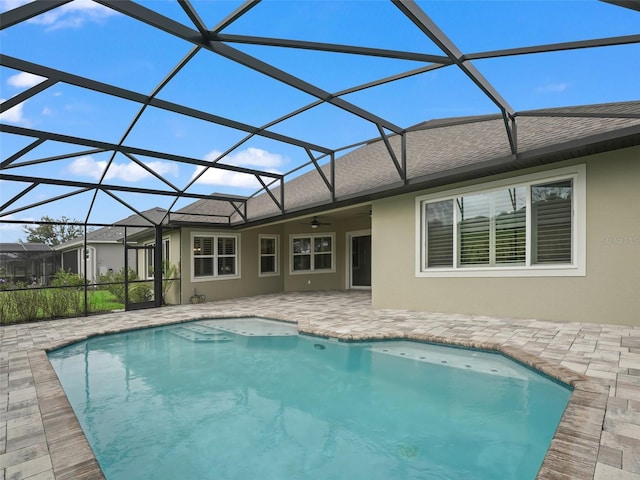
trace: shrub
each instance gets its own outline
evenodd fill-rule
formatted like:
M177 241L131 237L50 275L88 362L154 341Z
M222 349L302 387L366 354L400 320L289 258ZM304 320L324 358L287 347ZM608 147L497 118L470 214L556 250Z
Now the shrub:
M174 264L170 264L168 261L163 264L165 265L162 283L162 300L163 304L166 304L166 298L169 290L174 283L179 277L179 271L178 266Z
M16 322L18 319L18 313L16 309L16 303L12 291L4 291L0 293L0 324L6 324Z
M129 297L128 299L129 303L140 303L149 301L153 299L153 290L152 286L148 283L137 283L129 286Z
M106 284L102 287L105 288L114 295L118 303L125 303L125 297L124 293L125 283L125 269L123 268L117 272L110 272L99 277L99 284ZM133 283L129 285L129 303L138 303L150 300L153 296L153 289L148 281L143 283ZM127 275L128 281L132 282L138 280L138 277L134 270L130 268Z
M105 288L116 297L117 301L124 304L124 267L118 272L111 271L106 274L99 276L98 283L101 284L107 284L100 288ZM132 275L135 277L135 273L130 268L129 273L130 280Z
M14 290L9 292L12 298L16 314L17 320L22 322L36 320L38 317L38 313L43 302L43 297L42 292L38 289L32 289Z
M45 317L53 318L65 316L82 314L84 310L84 291L83 287L85 283L84 278L78 275L60 270L55 275L51 282L51 286L56 288L48 290L42 307Z
M60 317L68 314L69 308L69 303L70 299L68 294L73 292L69 292L64 289L58 289L49 293L47 301L42 304L44 316L50 318Z
M54 287L63 286L82 286L86 283L82 276L72 273L68 271L59 270L54 276L51 282L51 286L56 286Z

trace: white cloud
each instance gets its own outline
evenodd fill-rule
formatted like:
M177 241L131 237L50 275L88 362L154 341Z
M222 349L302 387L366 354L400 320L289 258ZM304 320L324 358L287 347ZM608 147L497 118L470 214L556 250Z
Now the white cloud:
M230 165L249 167L258 167L262 170L277 168L284 163L284 159L282 155L271 153L265 150L253 147L250 147L245 150L239 151L226 156L220 162ZM214 150L205 156L205 160L213 161L221 155L221 152Z
M257 179L252 175L212 168L209 169L199 178L197 183L208 185L217 185L230 187L258 189L261 186ZM197 166L192 178L195 178L205 167L201 166Z
M27 119L23 115L23 108L24 102L23 102L9 109L4 112L0 113L0 121L15 124L28 124ZM0 99L0 103L4 102L4 99Z
M99 179L106 166L106 162L102 161L97 161L89 156L84 156L76 159L72 162L68 168L69 172L75 175Z
M113 10L90 0L75 0L31 19L29 22L38 24L45 25L49 31L64 28L78 28L82 26L87 22L102 23L108 17L118 13ZM0 11L7 11L29 2L22 0L0 0Z
M22 225L20 224L8 223L0 223L0 231L11 232L16 231L21 232L22 230ZM8 220L12 218L9 217L5 217L4 220Z
M563 92L569 87L569 83L550 83L542 86L536 87L535 91L538 93L558 93Z
M29 88L34 86L46 80L46 78L26 72L22 72L17 74L13 75L7 79L7 83L11 86L19 88Z
M29 88L47 79L43 77L35 75L26 72L22 72L11 76L6 81L9 86L17 88ZM16 124L29 125L30 123L26 117L25 119L23 109L25 102L21 102L21 103L2 113L0 113L0 121ZM6 100L4 99L0 99L0 104Z
M0 12L3 12L11 10L27 3L31 0L0 0Z
M152 177L152 175L140 166L132 162L126 163L119 163L113 162L109 168L104 180L120 179L129 182L137 182ZM77 176L88 177L99 180L107 165L107 161L97 161L88 155L75 159L68 168L69 172ZM161 175L169 175L178 176L178 166L172 163L159 161L153 161L144 164L151 169Z
M269 152L258 148L250 147L245 150L236 152L224 157L220 162L227 165L238 166L267 171L273 173L278 173L277 167L284 165L285 159L282 155ZM216 185L242 188L260 188L261 185L254 175L223 170L214 168L210 168L198 179L198 183L209 185ZM213 150L205 156L205 160L212 161L218 158L221 154L221 152ZM199 166L195 169L192 179L199 175L205 167Z
M0 223L0 242L9 242L13 243L18 241L23 235L23 230L24 224L8 223ZM17 220L13 215L3 217L3 220ZM19 219L19 220L27 222L33 220L32 218L28 217L23 217Z

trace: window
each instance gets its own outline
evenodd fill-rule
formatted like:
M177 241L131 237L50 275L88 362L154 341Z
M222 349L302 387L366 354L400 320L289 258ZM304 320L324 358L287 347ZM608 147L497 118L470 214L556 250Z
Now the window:
M324 234L320 235L291 236L291 273L297 273L302 272L306 273L313 272L330 272L334 271L334 257L333 252L334 238L334 234Z
M460 196L456 198L457 228L458 247L457 262L458 266L468 266L525 265L526 198L526 187L514 187L481 194Z
M237 278L239 277L238 260L238 242L239 236L235 235L217 235L195 234L192 237L193 255L193 279Z
M509 184L495 182L473 190L465 189L444 194L424 196L417 199L419 259L418 276L437 276L466 275L473 276L512 275L584 275L584 241L585 233L584 196L584 165L545 173L521 177Z
M531 186L532 214L532 225L533 263L539 264L562 263L570 263L572 258L571 244L572 234L572 199L573 187L571 179L552 183Z
M145 277L148 279L152 279L154 275L154 251L150 248L144 249L144 259ZM163 275L167 275L170 264L170 242L168 237L162 239L162 253ZM156 246L154 242L144 244L145 247L151 247Z
M279 274L279 237L275 236L259 235L259 276L270 276Z

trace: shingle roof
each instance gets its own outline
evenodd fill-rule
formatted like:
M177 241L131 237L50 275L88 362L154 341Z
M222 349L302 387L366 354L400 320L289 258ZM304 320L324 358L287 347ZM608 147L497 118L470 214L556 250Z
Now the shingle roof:
M336 159L335 164L335 194L337 202L348 200L352 202L360 197L365 201L374 197L399 193L404 190L422 188L555 161L605 150L640 144L640 101L538 110L518 113L516 117L517 156L512 155L502 115L495 115L431 120L407 129L406 146L407 184L404 183L383 141L373 141ZM285 182L285 212L302 212L306 209L332 206L331 193L315 169ZM171 221L216 222L215 215L229 215L234 226L243 223L241 218L228 203L206 200L200 200L171 215ZM283 214L268 194L263 193L249 199L247 205L248 222L278 217ZM389 143L397 159L401 159L401 136L389 136ZM187 212L210 216L208 218L179 215ZM329 164L321 167L327 178L331 178ZM271 190L275 198L280 198L280 187Z
M0 243L0 252L48 252L53 250L51 247L43 243L30 243L17 242L13 243Z
M584 148L590 146L596 151L598 142L603 148L610 149L616 146L605 146L603 140L631 137L630 144L640 144L640 101L610 104L540 110L520 113L517 118L517 136L518 154L515 158L511 153L502 117L496 115L456 119L434 120L422 123L408 130L406 137L407 179L414 189L421 183L428 187L430 180L452 178L454 173L464 169L470 176L491 173L485 171L487 164L508 163L504 170L528 167L537 162L541 163L566 158L568 150L584 152ZM336 194L337 200L369 194L376 189L393 191L400 186L401 178L391 159L384 142L374 141L339 158L335 162ZM290 211L331 203L331 194L315 169L285 183L285 208ZM248 201L249 221L280 214L277 205L264 193ZM388 139L397 158L401 158L401 136L393 136ZM199 207L204 210L211 202L201 201ZM272 191L279 199L279 187ZM325 165L322 170L328 175L329 167Z
M142 216L137 214L132 215L116 222L112 226L104 227L91 231L87 233L87 243L112 243L121 241L124 237L125 230L123 226L127 227L126 232L129 237L154 226L154 224L167 223L166 215L168 210L156 207L141 212ZM84 242L83 236L66 242L57 246L56 249L62 249L72 247Z
M170 221L195 222L211 222L215 223L222 220L217 216L228 217L232 216L235 212L234 208L227 202L223 202L207 200L198 200L170 215Z

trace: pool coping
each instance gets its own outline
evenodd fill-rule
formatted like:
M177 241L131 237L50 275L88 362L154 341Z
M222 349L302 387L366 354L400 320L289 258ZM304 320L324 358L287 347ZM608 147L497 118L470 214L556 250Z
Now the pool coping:
M55 479L78 478L100 479L104 476L48 358L47 352L96 336L209 319L254 317L283 321L297 325L298 333L348 342L391 340L405 340L468 348L499 353L563 383L574 389L535 480L590 479L594 477L609 392L609 387L584 375L519 348L492 342L478 342L437 335L409 333L347 333L312 325L310 321L292 319L283 315L254 313L228 314L213 312L204 312L199 315L192 315L187 318L156 322L143 326L133 325L129 328L110 328L98 329L91 335L81 335L50 343L40 350L30 350L28 354L41 415Z

